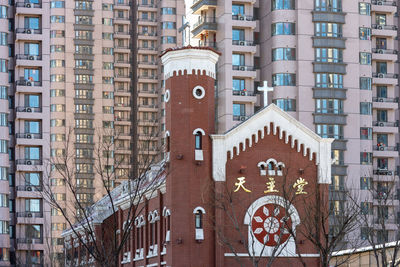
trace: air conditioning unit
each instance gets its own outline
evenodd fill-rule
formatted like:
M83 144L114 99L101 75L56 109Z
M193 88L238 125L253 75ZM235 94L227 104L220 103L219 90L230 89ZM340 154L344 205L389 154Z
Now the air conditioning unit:
M24 7L27 8L32 8L33 6L33 4L29 3L25 3Z
M383 102L383 98L378 98L379 103L380 102Z
M31 108L27 108L23 110L26 112L32 112L32 109Z
M397 4L395 1L391 4L394 6L398 5ZM397 13L397 12L396 11L396 13Z
M381 121L379 124L380 127L383 127L384 125L383 121L382 123Z
M380 152L381 151L384 151L384 147L380 146L382 147L379 147Z
M27 212L27 217L34 217L31 215L33 214L29 212L28 214Z
M27 186L29 187L26 187L27 192L28 191L32 191L32 187L31 186Z
M378 25L378 27L377 28L381 30L383 29L383 26L382 25Z
M395 50L394 49L393 54L398 54L398 52L399 51Z
M383 73L379 73L378 76L380 78L384 78L384 74Z
M33 30L31 29L27 29L23 32L27 34L32 34Z
M245 121L246 120L246 116L240 116L240 121Z
M31 134L27 134L26 137L28 139L32 139L32 135Z
M241 91L240 93L243 97L244 95L245 97L246 93L245 91Z
M240 40L239 45L244 46L245 44L245 42L244 41L241 41Z
M32 86L32 82L28 81L26 82L26 86Z
M393 30L397 30L397 26L393 26L392 28Z
M382 1L378 1L377 4L378 5L383 5L383 2Z
M379 54L383 54L383 50L381 49L379 49L378 52Z
M393 172L392 171L388 171L387 174L388 175L393 175Z
M32 163L29 159L27 162L26 160L26 165L32 165Z
M245 67L243 66L239 68L241 71L245 71Z
M393 76L394 78L398 78L398 74L394 74Z
M243 20L242 21L244 20L244 16L239 15L239 20Z
M31 55L27 58L30 60L35 60L38 58L36 56L32 55Z

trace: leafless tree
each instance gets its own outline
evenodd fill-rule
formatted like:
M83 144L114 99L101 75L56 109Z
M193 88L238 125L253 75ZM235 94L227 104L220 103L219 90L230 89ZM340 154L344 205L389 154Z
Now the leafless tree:
M87 150L82 160L77 156L75 145L75 131L70 128L63 144L62 153L53 156L49 162L51 166L47 175L47 179L43 179L43 196L53 209L57 210L65 220L67 227L73 234L75 241L80 244L82 252L87 255L86 260L90 258L99 266L118 266L125 244L133 238L131 229L136 218L144 207L139 204L144 197L156 191L160 185L160 180L154 177L160 177L164 169L161 162L157 163L155 153L159 147L152 146L157 134L150 135L140 143L141 157L139 163L139 174L134 177L131 176L132 172L126 171L121 180L121 173L116 171L129 165L129 159L122 156L115 157L115 151L122 148L116 146L114 140L120 136L115 131L106 129L98 130L94 142L93 150ZM116 195L124 192L129 202L129 209L124 211L126 222L121 230L118 224L118 213L114 202ZM93 223L94 215L99 216L105 212L111 223L106 226L110 229L105 233L97 230ZM61 180L64 186L62 192L67 195L60 199L60 189L51 182L54 177ZM89 198L87 192L94 192L90 189L96 189L96 197L102 203L91 205L95 199ZM67 261L73 264L69 254ZM81 162L92 162L90 166ZM127 146L122 149L129 149Z

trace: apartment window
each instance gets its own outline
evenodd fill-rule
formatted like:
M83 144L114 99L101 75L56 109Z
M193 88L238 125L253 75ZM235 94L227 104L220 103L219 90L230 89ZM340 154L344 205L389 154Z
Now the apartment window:
M103 50L102 51L104 55L113 55L114 54L113 51L114 51L113 48L103 47Z
M103 99L114 99L114 92L108 92L104 91L103 94Z
M176 42L176 37L172 36L165 36L161 37L161 43L164 44L175 44Z
M114 78L112 77L102 77L102 83L105 84L113 84L114 82Z
M0 18L7 18L8 7L6 6L0 5Z
M62 215L62 211L56 208L51 208L51 216L61 216Z
M93 143L93 135L85 134L77 134L76 137L76 142L79 143Z
M372 215L373 213L373 207L371 202L361 202L360 205L361 210L362 214L367 215Z
M376 62L376 72L380 74L387 74L387 62Z
M245 104L233 104L233 116L244 116L246 115Z
M315 34L316 36L327 37L342 37L342 24L335 23L331 23L319 22L317 23L315 23Z
M10 260L9 249L10 248L0 248L0 261L8 261Z
M236 16L240 15L244 15L244 5L240 4L232 4L232 15Z
M294 35L295 33L295 23L283 22L279 22L281 23L274 23L271 25L272 29L272 36L281 35Z
M162 29L176 29L176 22L172 22L166 21L167 22L162 22Z
M275 104L280 108L285 111L296 111L296 100L294 99L276 99L272 101Z
M8 97L8 87L4 86L0 86L0 99L6 99L7 101Z
M370 16L371 14L371 5L370 3L360 2L359 5L359 14L362 15L366 15Z
M5 46L9 45L8 44L8 33L2 32L0 32L0 45Z
M51 142L60 142L65 141L65 134L52 134L50 135L51 139Z
M86 129L89 128L93 128L93 120L78 119L80 120L75 120L75 124L76 128Z
M51 89L50 92L50 96L52 97L65 96L65 90L61 89Z
M79 173L93 173L93 165L91 164L84 164L80 163L82 164L76 164L76 171Z
M360 77L360 89L363 90L372 90L372 78L366 77Z
M66 194L60 193L55 193L54 192L53 197L56 201L65 201L66 199Z
M296 86L296 74L286 73L278 73L272 75L272 86Z
M0 220L0 234L9 234L9 221L4 221Z
M53 74L51 75L50 76L50 81L53 82L65 82L65 75L63 74Z
M272 61L279 61L292 60L296 60L296 49L294 48L274 48L276 49L272 49Z
M371 115L372 113L372 103L368 102L360 102L360 114L365 115Z
M65 180L62 178L51 178L50 182L51 184L51 186L61 186L65 185Z
M372 59L372 54L370 53L364 52L360 52L359 59L361 65L371 65Z
M243 54L233 54L232 57L232 65L237 66L244 66L245 64L245 55Z
M8 194L0 194L0 207L9 207L9 198Z
M316 81L316 87L333 88L343 88L343 75L339 74L329 73L318 73L315 75Z
M114 112L114 107L112 106L103 106L103 113L106 114L113 114Z
M61 38L65 37L65 31L61 30L51 30L50 32L50 36L51 38L55 38L59 37Z
M91 25L92 23L92 17L90 16L75 16L75 23L78 24Z
M371 40L371 28L361 27L359 29L359 39L362 40Z
M51 104L50 107L50 111L53 112L64 112L65 110L65 105L63 104Z
M235 91L241 91L245 90L245 80L243 79L236 79L234 78L232 82L234 92Z
M342 1L340 0L315 0L315 10L318 11L337 12L341 12L342 8Z
M0 113L0 126L7 127L8 125L8 114L6 113Z
M76 45L75 48L75 53L80 54L92 54L93 52L93 48L92 46L82 45Z
M360 163L363 165L371 165L373 160L372 157L373 154L370 152L361 152L360 155Z
M105 40L113 40L113 33L102 33L102 39Z
M51 226L52 231L62 231L66 229L66 224L64 223L52 223Z
M75 60L75 67L78 69L93 69L93 61L91 60Z
M385 14L375 14L375 21L377 25L381 25L382 26L386 25L387 19Z
M92 10L92 2L88 1L75 1L75 8L79 10Z
M339 125L331 124L319 124L317 125L316 126L316 130L317 134L324 138L329 138L342 139L343 137L343 126Z
M1 153L5 154L8 153L8 141L6 140L0 140L0 153Z
M75 82L81 84L89 84L93 82L93 75L81 74L79 75L75 75Z
M102 18L102 24L108 26L112 26L113 24L113 19L109 18Z
M342 49L332 48L316 48L315 51L315 57L317 62L322 62L339 63L343 62L343 51Z
M343 101L339 99L316 99L316 113L329 114L342 114L343 112Z
M64 67L65 65L65 61L63 60L50 60L50 66L51 68L60 67Z
M93 113L93 105L83 104L76 104L75 107L75 112L78 113L84 113L89 114Z
M377 121L382 122L387 122L388 120L387 110L377 110Z
M272 7L272 11L275 10L291 10L295 9L295 1L293 0L273 0L271 1Z
M64 8L65 6L65 2L63 1L52 1L51 4L51 6L49 7L54 8Z
M65 21L65 16L55 15L51 16L50 19L51 23L64 23Z
M90 40L94 39L92 37L93 32L91 31L79 30L81 31L75 31L75 37L76 39L85 40ZM104 33L103 34L104 36Z
M4 59L0 59L0 72L7 73L8 71L8 60Z
M176 13L176 8L166 7L162 8L161 9L161 15L175 15Z
M103 128L110 129L110 128L114 128L114 122L112 121L103 121Z
M110 70L114 69L114 63L112 62L103 62L103 69Z
M65 126L65 120L61 119L51 119L50 122L50 126L53 127L61 127Z
M113 5L111 4L104 4L103 2L102 6L102 10L107 11L112 11L113 9Z
M0 180L8 181L7 180L9 179L8 175L9 177L8 168L6 167L0 167Z
M365 127L361 127L360 130L360 139L363 140L372 140L372 128Z
M372 178L370 177L360 177L360 189L363 190L369 190L373 187L371 186L372 184Z
M55 52L65 52L65 46L63 45L51 45L50 47L50 51L54 53Z

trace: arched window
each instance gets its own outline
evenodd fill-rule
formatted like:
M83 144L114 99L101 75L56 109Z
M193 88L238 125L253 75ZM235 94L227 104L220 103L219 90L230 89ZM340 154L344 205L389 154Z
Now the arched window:
M268 165L268 170L270 170L271 171L275 169L274 167L274 163L273 162L269 162Z
M202 134L199 130L195 135L195 149L201 150L202 148Z
M196 229L200 229L204 228L202 226L203 212L201 210L197 210L197 212L195 214L195 227Z

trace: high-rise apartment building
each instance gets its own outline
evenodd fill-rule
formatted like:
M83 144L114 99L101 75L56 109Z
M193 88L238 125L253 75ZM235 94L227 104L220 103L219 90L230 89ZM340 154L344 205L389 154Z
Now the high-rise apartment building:
M218 65L218 107L217 120L219 132L224 132L247 118L263 106L263 98L256 89L266 81L274 90L268 93L268 103L273 102L323 137L335 138L332 148L332 181L331 190L340 194L346 187L356 192L364 212L370 215L370 226L379 228L380 219L384 218L387 228L377 232L378 239L385 240L396 237L399 202L396 197L390 201L381 201L386 194L395 192L398 187L398 134L399 130L398 119L398 72L398 1L285 0L251 1L215 1L196 0L190 8L197 22L192 25L191 31L197 45L214 47L222 53ZM332 199L331 207L338 215L345 207L345 198ZM356 234L356 238L365 239L368 230L361 227Z
M76 172L77 197L82 204L88 205L99 199L104 193L103 186L94 168L96 157L94 150L98 141L114 136L113 157L118 164L115 168L116 178L109 186L114 186L118 179L126 179L129 173L131 109L130 77L131 67L131 2L127 0L87 0L65 1L33 0L0 0L0 266L47 266L62 249L64 243L60 236L67 225L59 210L51 207L44 199L42 192L43 184L51 184L54 198L63 206L72 198L70 191L66 189L62 175L53 171L56 158L72 151ZM138 97L139 115L138 132L140 137L139 154L142 158L150 154L152 158L157 156L157 148L161 145L159 134L163 129L162 90L162 70L158 56L165 49L181 45L182 37L178 30L182 25L184 0L138 0L138 37ZM66 140L70 140L66 149Z

